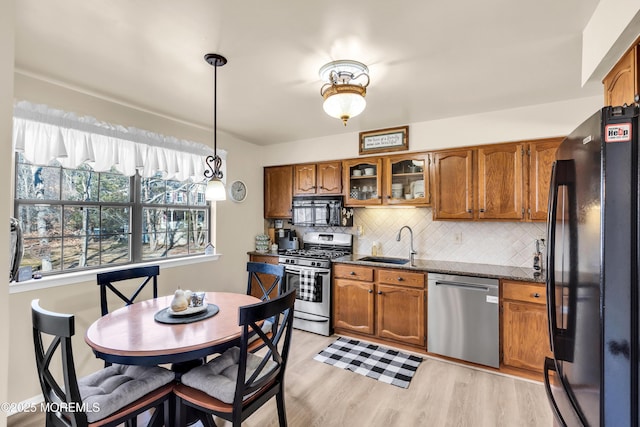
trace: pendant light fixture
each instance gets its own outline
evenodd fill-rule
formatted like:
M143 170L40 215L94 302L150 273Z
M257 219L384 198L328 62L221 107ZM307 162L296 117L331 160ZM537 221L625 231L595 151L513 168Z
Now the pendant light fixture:
M226 200L226 191L222 181L223 175L221 170L222 160L217 154L217 69L227 63L227 59L219 54L209 53L204 56L205 61L214 67L214 93L213 116L213 134L214 156L210 155L206 157L205 162L209 169L204 171L204 176L209 179L205 193L205 200L216 201Z
M348 60L337 60L324 65L319 72L321 79L326 82L321 88L321 95L324 99L323 107L325 112L330 116L341 119L346 127L349 118L354 117L363 112L366 106L366 89L369 84L369 71L366 65L356 61Z

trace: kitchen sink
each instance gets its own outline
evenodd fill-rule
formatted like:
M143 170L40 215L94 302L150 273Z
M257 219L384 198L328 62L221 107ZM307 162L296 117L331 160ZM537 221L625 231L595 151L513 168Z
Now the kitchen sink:
M358 261L364 261L380 263L395 264L401 265L409 262L409 259L401 258L389 257L371 256L367 256L358 259Z

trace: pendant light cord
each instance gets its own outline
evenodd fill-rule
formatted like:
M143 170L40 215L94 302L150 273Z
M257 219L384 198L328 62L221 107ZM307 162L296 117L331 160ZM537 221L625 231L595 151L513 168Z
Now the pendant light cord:
M210 155L206 157L205 162L210 169L211 170L205 170L204 175L207 178L212 179L214 178L220 180L223 178L223 174L221 170L222 164L222 159L217 154L217 71L218 67L226 64L227 60L222 56L214 54L209 54L205 56L205 60L214 67L214 92L213 115L213 128L214 156Z

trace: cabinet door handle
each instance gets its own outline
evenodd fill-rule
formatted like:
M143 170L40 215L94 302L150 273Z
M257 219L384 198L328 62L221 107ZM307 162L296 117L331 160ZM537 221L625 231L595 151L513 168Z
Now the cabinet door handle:
M386 199L391 199L391 196L389 195L385 196L388 198Z
M540 294L536 292L536 293L533 294L533 297L536 298L540 298Z
M484 213L485 211L485 209L480 209L479 212Z
M352 276L355 276L357 274L353 271L352 270L349 274Z
M397 280L399 282L401 282L405 279L402 277L398 277Z
M378 291L377 293L378 295L382 295L382 291Z
M372 294L370 293L373 293L373 291L374 290L370 289L369 288L368 293Z
M468 209L467 211L468 213L472 213L473 212L472 209Z

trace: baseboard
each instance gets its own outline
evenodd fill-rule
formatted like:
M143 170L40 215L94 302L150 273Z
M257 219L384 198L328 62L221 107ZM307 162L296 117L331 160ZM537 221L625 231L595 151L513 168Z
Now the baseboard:
M28 412L41 412L41 406L44 402L44 398L42 394L33 397L22 401L8 404L6 411L7 417L21 413Z

